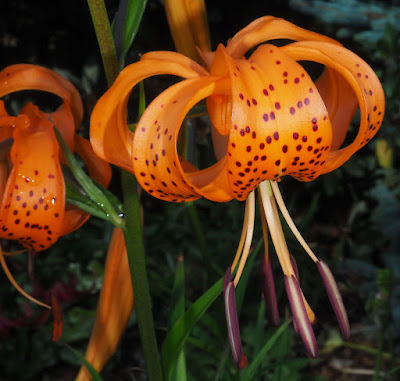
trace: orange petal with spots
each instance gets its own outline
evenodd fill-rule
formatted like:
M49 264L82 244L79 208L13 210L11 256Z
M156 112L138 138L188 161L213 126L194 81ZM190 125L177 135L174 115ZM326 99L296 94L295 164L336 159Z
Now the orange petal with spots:
M311 60L320 63L333 69L339 73L350 85L357 97L360 110L360 124L357 135L352 143L345 147L331 151L325 167L323 173L332 171L340 166L344 163L358 150L371 140L378 130L381 125L384 116L385 100L383 90L378 78L371 68L358 56L343 47L321 42L301 42L294 43L282 48L288 54L296 60Z
M277 18L270 16L267 16L257 19L241 30L231 39L229 41L227 45L227 51L233 58L242 58L247 51L264 42L277 39L287 39L297 41L308 40L329 42L340 45L340 43L328 37L299 27L283 19Z
M111 179L111 168L109 164L101 159L95 154L89 141L75 134L75 152L82 158L88 169L90 177L95 181L104 187L108 187ZM90 217L90 215L79 208L72 205L68 205L65 211L65 213L61 231L61 235L67 234L77 229L85 223Z
M98 101L91 115L90 140L96 154L105 160L132 172L132 149L133 133L128 130L127 123L127 105L130 93L135 85L146 78L157 75L164 74L170 74L185 78L190 78L197 77L202 73L208 73L197 64L188 58L176 53L164 52L145 54L139 62L127 66L120 74L112 86Z
M231 199L232 197L227 181L225 163L221 162L205 170L185 172L180 163L176 147L179 131L184 118L190 109L199 101L213 94L226 92L227 81L218 81L218 77L205 77L188 79L170 87L158 96L148 107L142 116L136 129L133 145L133 167L137 178L142 187L150 194L161 199L174 202L195 200L201 196L217 201L225 201Z
M227 150L227 166L230 185L237 199L242 200L263 180L276 180L285 175L290 175L302 181L310 181L319 175L328 156L328 149L331 143L331 126L326 109L314 83L302 67L278 48L271 45L261 45L248 60L240 59L233 60L220 46L216 59L225 59L225 65L230 71L232 98L232 123Z
M64 214L65 194L63 177L58 159L58 144L54 133L52 124L47 120L46 115L30 104L24 108L25 114L17 118L13 133L14 143L11 150L11 158L13 166L6 185L0 212L0 237L7 239L16 239L26 247L37 251L45 249L53 244L58 239Z

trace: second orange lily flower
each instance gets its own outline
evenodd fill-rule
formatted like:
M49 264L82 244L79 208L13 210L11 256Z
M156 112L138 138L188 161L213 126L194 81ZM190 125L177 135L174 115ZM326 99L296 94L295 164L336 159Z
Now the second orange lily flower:
M9 116L4 106L4 102L0 100L0 139L3 145L11 145L11 169L6 155L2 158L1 165L2 177L8 181L4 185L3 199L0 210L0 238L18 240L22 245L31 250L40 251L50 247L61 236L67 234L81 226L90 216L78 208L65 205L65 186L61 166L63 159L53 128L57 128L68 145L71 151L76 151L85 161L92 176L104 186L108 186L111 176L110 166L95 155L88 141L77 135L76 131L82 122L83 110L80 95L72 84L54 71L39 66L22 64L8 67L0 72L0 97L23 90L39 90L55 94L63 100L62 104L54 113L45 113L31 103L21 109L18 116Z

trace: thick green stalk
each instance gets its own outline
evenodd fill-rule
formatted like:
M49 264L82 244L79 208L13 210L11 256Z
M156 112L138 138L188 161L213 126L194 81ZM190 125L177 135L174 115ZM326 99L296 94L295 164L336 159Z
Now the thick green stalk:
M132 284L135 295L135 308L137 316L140 335L143 352L145 358L149 381L162 381L162 373L159 353L156 339L153 319L150 293L145 260L145 254L142 235L142 229L140 217L140 205L137 192L136 179L129 172L122 171L122 183L124 198L124 203L125 225L123 229L126 243ZM116 53L109 20L103 0L87 0L89 5L90 10L102 57L108 84L110 87L118 75L119 71L119 65Z
M142 236L142 229L140 217L140 204L137 192L137 185L135 177L124 170L122 173L122 182L124 198L125 225L124 232L133 287L135 295L135 308L137 316L143 351L146 363L148 374L148 379L152 381L162 381L162 373L160 359L155 334L149 286L145 260L145 254Z
M104 68L108 85L111 86L119 73L119 65L109 20L104 2L103 0L87 0L89 7L101 54Z

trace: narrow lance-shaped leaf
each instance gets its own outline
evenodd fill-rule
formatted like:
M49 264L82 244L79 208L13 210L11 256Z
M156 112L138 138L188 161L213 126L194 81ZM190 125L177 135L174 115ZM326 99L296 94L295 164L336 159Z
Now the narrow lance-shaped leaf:
M120 66L123 67L126 55L128 52L135 38L141 22L144 11L146 6L147 0L120 0L119 6L112 25L114 41L116 52L119 59Z
M218 281L201 296L186 312L175 324L168 334L162 346L162 361L165 378L168 380L175 365L180 352L192 329L197 322L205 312L222 292L223 281L222 279Z

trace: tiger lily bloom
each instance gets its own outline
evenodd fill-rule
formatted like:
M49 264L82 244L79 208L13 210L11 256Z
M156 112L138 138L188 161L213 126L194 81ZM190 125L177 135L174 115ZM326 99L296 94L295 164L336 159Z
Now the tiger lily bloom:
M131 313L134 306L134 297L130 275L128 259L123 232L121 228L114 228L111 238L106 260L103 284L101 291L94 325L85 357L88 362L93 366L96 371L100 372L103 367L116 350L119 341L127 325ZM82 366L75 381L85 381L92 380L85 366Z
M9 66L0 72L0 97L24 90L38 90L54 94L62 99L62 105L54 112L47 114L31 103L23 107L17 116L10 116L5 109L4 102L0 101L0 187L3 196L0 211L0 238L17 241L29 250L42 251L54 244L60 236L70 233L81 226L90 216L75 206L66 205L64 180L61 165L64 159L55 136L54 127L59 131L71 151L78 153L86 164L92 177L104 186L108 185L111 175L110 166L95 155L88 141L78 136L75 132L82 122L83 108L79 93L71 83L55 72L39 66L21 64ZM9 278L15 284L8 271L2 254L0 254L1 263Z
M278 213L279 209L300 243L317 266L338 319L343 335L347 338L350 332L346 312L337 286L327 265L314 254L301 236L289 215L278 188L278 181L287 174L301 181L310 181L339 167L373 138L382 123L385 102L381 84L373 71L363 60L336 41L324 36L298 27L282 19L267 16L256 20L240 31L224 47L221 43L215 52L200 52L208 70L183 55L171 52L152 52L143 55L140 61L125 68L110 89L100 98L91 116L90 140L96 153L105 160L134 173L143 189L155 197L172 202L187 202L203 197L216 202L224 202L234 199L246 201L244 225L237 253L231 267L234 280L225 279L228 332L235 363L240 369L245 363L238 335L238 327L231 315L235 313L233 291L240 278L250 250L254 227L256 188L259 196L265 237L271 236L285 279L285 284L296 328L303 340L309 357L317 357L317 345L311 325L315 317L303 294L283 233ZM180 128L186 115L193 106L205 98L213 130L213 139L217 162L210 167L200 170L177 155L177 141ZM147 108L138 123L134 133L127 128L127 102L133 87L145 78L161 74L175 75L184 79L158 95ZM314 82L298 61L312 61L325 66L322 75ZM360 109L360 126L352 142L343 144L356 108ZM289 44L279 47L264 42L278 39L293 40ZM266 253L265 274L269 274L270 258ZM255 50L247 60L244 55L257 45Z

